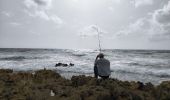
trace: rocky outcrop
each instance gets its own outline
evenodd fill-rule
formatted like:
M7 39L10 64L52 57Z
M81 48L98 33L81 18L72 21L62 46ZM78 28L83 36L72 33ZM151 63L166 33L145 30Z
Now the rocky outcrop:
M54 66L57 67L61 67L59 66L65 67L70 66L74 66L74 64L72 63L67 64L63 63L58 63Z
M73 76L70 81L62 77L57 73L53 71L44 69L44 70L35 71L35 73L25 72L21 72L15 73L11 70L7 69L9 70L0 69L0 100L170 100L170 81L166 81L161 83L160 85L156 86L150 83L134 82L122 81L115 79L108 79L104 80L100 79L96 79L92 77L88 76L88 77L83 75L79 76Z

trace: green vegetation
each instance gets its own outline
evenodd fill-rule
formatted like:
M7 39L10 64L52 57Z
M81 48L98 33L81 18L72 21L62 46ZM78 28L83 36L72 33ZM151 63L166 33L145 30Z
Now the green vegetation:
M8 69L0 69L0 100L170 100L170 81L166 81L157 86L155 86L150 83L142 84L144 83L139 82L135 82L121 81L116 79L112 79L104 80L98 79L98 80L92 77L80 76L73 76L70 81L62 77L57 73L53 71L44 69L45 70L40 70L35 72L34 74L27 72L20 72L14 73L12 70ZM51 96L51 90L55 95Z

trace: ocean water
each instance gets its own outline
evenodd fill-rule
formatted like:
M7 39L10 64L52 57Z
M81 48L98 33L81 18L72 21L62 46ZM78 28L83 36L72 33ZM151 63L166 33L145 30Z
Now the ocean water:
M33 71L46 68L47 69L55 70L67 78L72 76L73 75L93 75L93 67L95 58L99 51L95 50L91 50L87 49L81 50L57 49L0 49L0 68L4 68L5 69L7 68L12 69L15 71ZM122 80L134 81L151 82L154 84L158 84L163 81L170 80L170 50L116 50L108 49L110 50L105 50L101 51L105 54L105 58L107 58L111 63L111 69L112 73L110 77L115 78ZM64 67L55 67L55 64L60 62L69 64L70 63L76 64L74 66Z

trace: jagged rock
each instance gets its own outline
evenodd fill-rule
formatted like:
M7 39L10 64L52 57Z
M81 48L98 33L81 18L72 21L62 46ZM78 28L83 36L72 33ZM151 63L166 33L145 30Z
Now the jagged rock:
M67 64L63 63L58 63L54 66L56 67L63 66L61 67L73 66L75 65L72 63Z
M70 63L69 66L74 66L74 64L72 63Z
M54 66L56 67L60 66L67 67L69 65L67 64L62 63L58 63Z

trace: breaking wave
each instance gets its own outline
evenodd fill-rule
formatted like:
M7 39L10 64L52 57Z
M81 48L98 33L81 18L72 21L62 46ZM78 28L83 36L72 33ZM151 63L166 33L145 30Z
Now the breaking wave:
M18 56L13 56L11 57L6 57L0 58L0 60L5 61L3 60L8 61L20 61L28 59L44 59L41 57L32 57Z
M93 68L95 57L100 52L96 50L86 49L79 50L59 49L0 49L0 68L10 68L16 70L34 70L46 68L56 70L58 70L64 73L64 72L73 73L78 73L93 74ZM132 76L135 77L134 80L142 80L140 76L145 75L151 77L149 78L146 77L146 80L151 81L155 81L163 79L168 80L170 80L170 51L141 50L113 50L109 49L111 50L105 50L101 51L106 55L106 58L110 60L112 73L117 72L115 73L119 73L123 76L120 77L124 77L125 73L127 79ZM76 66L70 67L55 67L55 64L59 62L66 63L72 63Z

